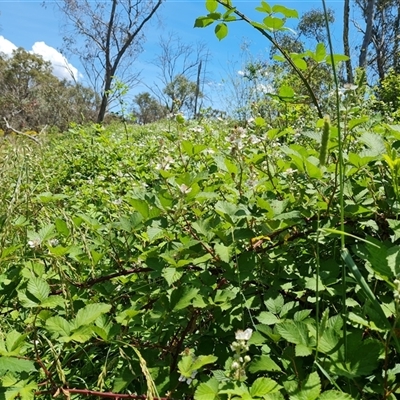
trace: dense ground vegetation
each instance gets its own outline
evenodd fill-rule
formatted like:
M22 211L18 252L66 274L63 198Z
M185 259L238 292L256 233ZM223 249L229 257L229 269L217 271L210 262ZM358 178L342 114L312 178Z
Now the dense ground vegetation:
M183 398L195 393L196 399L226 398L323 398L397 398L399 366L398 350L399 313L397 276L399 272L398 175L399 129L351 109L345 128L345 180L344 207L348 248L357 265L343 274L339 236L332 231L340 229L337 166L337 130L331 127L326 166L319 165L320 121L310 130L268 129L260 119L245 129L223 121L204 121L200 124L171 121L130 130L128 138L122 127L74 127L62 135L45 137L42 148L22 137L2 141L1 292L2 325L0 343L1 384L6 397L30 398L32 394L74 393L73 389L133 393ZM236 340L240 328L248 342Z
M316 105L296 93L301 72L307 73L318 64L324 74L346 57L331 56L322 43L301 57L308 57L308 64L295 53L285 54L300 70L292 82L286 70L279 76L281 84L275 97L263 97L251 107L253 114L246 122L213 116L204 111L200 120L187 120L179 114L145 126L116 122L109 125L71 123L63 133L42 131L35 141L11 132L0 138L0 377L0 399L48 399L59 396L77 399L87 396L114 398L222 400L229 399L309 400L396 399L400 393L400 188L400 133L397 92L393 88L399 77L393 70L374 92L366 86L363 71L357 71L356 84L335 87L317 98L319 108L328 114L319 117ZM207 1L210 13L197 24L218 23L217 36L223 36L232 13L216 14L216 1ZM295 15L293 11L279 5L281 14ZM265 26L281 22L266 19ZM263 4L264 12L275 12Z

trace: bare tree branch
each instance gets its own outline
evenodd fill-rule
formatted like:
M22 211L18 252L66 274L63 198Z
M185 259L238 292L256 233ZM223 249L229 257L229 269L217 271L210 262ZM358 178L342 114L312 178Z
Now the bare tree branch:
M12 127L10 125L5 117L3 117L4 122L5 120L6 128L9 130L19 135L26 137L35 142L39 145L41 145L40 141L34 137L32 136L15 129Z
M98 112L97 122L102 122L112 99L111 91L114 77L118 74L119 80L126 81L120 72L128 72L129 65L128 81L132 82L137 80L137 73L131 73L132 67L132 61L141 52L144 39L143 32L145 25L152 19L164 0L114 0L110 2L83 0L59 0L57 3L69 22L73 29L64 38L65 45L68 51L79 56L90 81L96 90L101 93L102 100ZM76 36L84 37L84 46L82 47L77 44Z

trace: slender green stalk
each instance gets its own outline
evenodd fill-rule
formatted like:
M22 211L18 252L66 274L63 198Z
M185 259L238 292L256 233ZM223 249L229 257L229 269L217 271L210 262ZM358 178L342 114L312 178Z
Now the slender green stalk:
M339 194L340 216L340 230L344 233L344 169L343 146L341 127L340 120L341 122L340 104L339 85L334 56L332 40L329 25L327 9L325 0L322 0L323 7L330 54L335 87L336 109L336 115L338 134L338 148L339 178ZM345 359L347 359L347 318L346 295L346 263L342 262L342 310L344 341L344 351ZM341 252L345 251L345 235L341 235Z
M324 12L329 47L331 59L332 69L334 79L335 89L336 114L338 134L338 146L339 178L339 193L340 215L340 219L341 231L344 232L344 169L343 148L343 144L341 130L340 119L341 121L340 105L339 84L338 79L334 57L333 46L330 31L326 4L325 0L322 1ZM345 239L343 234L341 237L341 248L345 248Z
M316 277L317 275L316 284L316 349L315 360L318 360L319 334L320 336L320 319L319 314L320 316L319 287L320 265L320 250L319 246L320 224L320 213L318 209L317 220L317 231L316 254Z

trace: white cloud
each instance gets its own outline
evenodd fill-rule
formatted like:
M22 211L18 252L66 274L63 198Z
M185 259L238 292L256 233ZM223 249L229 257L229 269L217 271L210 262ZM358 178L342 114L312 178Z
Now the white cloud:
M61 53L54 48L48 45L44 42L35 42L30 52L36 54L41 55L45 61L49 61L51 63L54 75L60 79L65 79L69 81L77 80L81 75L75 67L71 64L68 61ZM11 55L13 50L17 49L17 46L10 41L6 39L2 36L0 36L0 52L1 52L9 56Z
M2 36L0 36L0 52L6 54L7 56L11 55L13 50L17 49L17 46L16 46L10 41L6 39Z
M60 79L65 79L70 81L75 79L76 81L78 78L78 70L71 64L67 60L63 55L54 48L45 44L45 42L36 42L32 47L32 51L33 53L41 55L45 61L49 61L52 65L53 70L53 74Z

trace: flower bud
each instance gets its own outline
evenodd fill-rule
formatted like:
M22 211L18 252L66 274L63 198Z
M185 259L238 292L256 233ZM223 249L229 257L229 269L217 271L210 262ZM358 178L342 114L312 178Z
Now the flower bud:
M240 364L238 362L234 361L231 366L232 369L238 369L240 368Z

